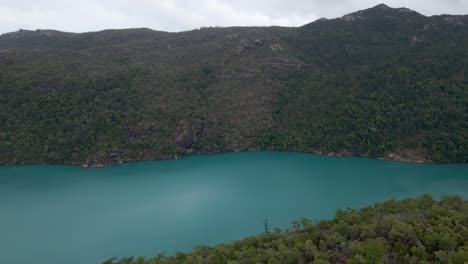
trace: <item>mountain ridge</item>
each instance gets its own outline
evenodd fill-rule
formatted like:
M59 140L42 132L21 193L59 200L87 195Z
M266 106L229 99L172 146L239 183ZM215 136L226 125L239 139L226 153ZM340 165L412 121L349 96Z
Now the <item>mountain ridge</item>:
M167 31L154 29L146 27L128 28L113 28L95 31L77 32L61 31L53 29L41 29L39 28L34 30L26 29L20 29L16 31L1 33L0 37L4 35L13 35L23 33L32 33L36 32L43 33L60 33L73 35L88 34L97 34L106 32L111 31L131 31L135 30L142 31L150 31L158 33L169 33L174 34L195 31L205 28L220 28L224 29L235 28L268 28L273 27L296 28L300 28L312 23L319 21L325 21L330 20L343 19L351 15L355 15L368 13L378 11L387 11L398 12L401 14L413 14L424 17L429 18L441 17L466 18L468 15L460 15L440 14L427 16L416 11L405 7L400 7L394 8L382 3L373 7L352 12L339 17L329 18L320 18L313 21L305 24L301 26L294 26L290 27L284 26L254 26L256 25L248 26L229 26L225 27L215 26L201 27L201 28L178 31Z
M248 150L275 150L341 154L424 162L466 162L468 158L468 127L466 119L467 92L466 65L468 58L468 16L423 16L417 12L380 6L352 13L336 19L320 20L298 27L250 27L206 28L176 33L139 29L109 30L85 33L66 33L49 30L24 31L0 35L0 92L4 95L0 100L0 164L20 164L61 163L88 166L107 165L135 160L164 159L200 153Z

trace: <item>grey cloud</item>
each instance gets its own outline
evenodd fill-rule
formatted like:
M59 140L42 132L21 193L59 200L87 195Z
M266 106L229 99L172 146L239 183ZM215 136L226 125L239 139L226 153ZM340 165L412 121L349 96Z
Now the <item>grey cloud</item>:
M250 25L265 26L269 25L298 26L308 23L322 17L331 18L338 17L354 11L367 8L380 3L384 0L137 0L81 0L77 1L53 0L0 0L0 33L18 30L20 28L31 29L44 28L75 32L95 31L110 28L148 27L153 29L171 31L189 30L203 26L231 26L238 25L243 26ZM468 0L385 0L386 4L393 7L407 7L427 15L447 13L454 14L468 13Z

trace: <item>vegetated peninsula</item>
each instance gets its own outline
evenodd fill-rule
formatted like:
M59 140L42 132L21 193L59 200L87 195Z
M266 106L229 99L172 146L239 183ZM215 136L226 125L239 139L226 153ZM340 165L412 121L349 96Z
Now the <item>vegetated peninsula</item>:
M0 164L77 164L85 166L99 166L137 160L178 158L189 154L249 150L298 151L363 156L419 162L468 162L468 16L443 15L428 17L408 9L378 6L334 19L321 19L300 27L250 27L208 28L176 33L139 29L111 30L78 34L47 30L23 30L0 35Z
M427 195L416 199L408 199L401 201L391 200L361 209L338 210L334 219L312 223L306 219L293 222L292 228L284 231L278 230L234 242L222 244L213 247L199 246L189 253L177 253L173 256L160 255L149 259L143 257L135 258L110 259L102 264L135 264L220 263L245 264L264 263L280 264L313 263L319 264L334 263L362 264L373 263L438 263L465 264L468 258L468 201L458 196L445 196L439 201L433 200L431 196Z

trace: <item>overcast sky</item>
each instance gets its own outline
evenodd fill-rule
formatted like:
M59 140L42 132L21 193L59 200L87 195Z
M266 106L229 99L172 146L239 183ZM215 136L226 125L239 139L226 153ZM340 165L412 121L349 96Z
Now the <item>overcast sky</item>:
M0 0L0 33L15 31L19 29L56 29L64 31L77 32L95 31L112 28L122 28L145 27L157 30L174 31L188 30L205 26L243 26L247 25L266 26L270 25L299 26L313 21L321 17L332 18L341 16L348 13L374 6L383 2L392 7L407 7L426 15L449 13L450 14L468 14L468 0L330 0L69 0Z

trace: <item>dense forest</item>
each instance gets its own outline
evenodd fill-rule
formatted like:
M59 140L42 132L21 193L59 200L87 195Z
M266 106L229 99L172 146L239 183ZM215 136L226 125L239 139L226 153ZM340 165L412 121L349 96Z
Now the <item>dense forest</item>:
M379 6L334 19L321 19L298 28L263 27L202 28L197 30L176 33L162 32L145 29L110 30L77 34L50 30L20 31L0 35L0 164L51 163L97 166L139 160L175 158L196 153L254 150L300 151L364 156L422 162L468 162L468 79L465 72L468 59L468 16L425 16L408 9Z
M161 255L148 259L141 257L135 258L109 259L103 264L151 264L200 263L208 264L227 263L234 264L279 263L283 264L312 263L339 263L356 264L403 263L407 264L418 263L465 264L468 260L468 201L458 196L445 196L439 201L434 200L429 194L418 198L399 201L391 200L361 209L338 210L333 220L324 220L314 223L306 219L293 222L291 228L283 231L276 229L272 232L212 247L198 246L188 253L177 252L173 257Z

